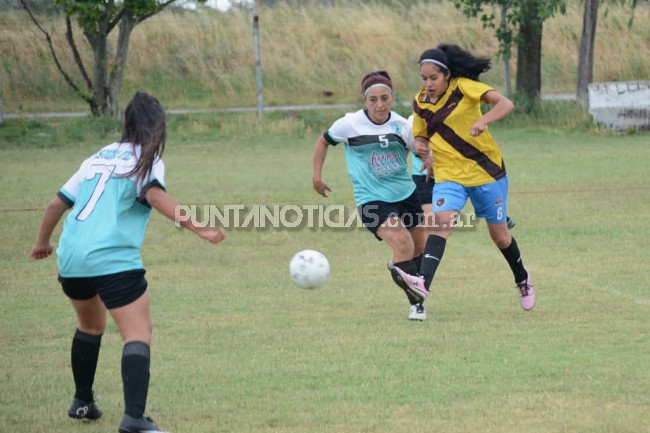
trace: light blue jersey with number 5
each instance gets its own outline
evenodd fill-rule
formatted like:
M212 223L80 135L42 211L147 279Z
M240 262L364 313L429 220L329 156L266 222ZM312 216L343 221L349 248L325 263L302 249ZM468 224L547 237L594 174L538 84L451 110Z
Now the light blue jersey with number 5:
M60 276L69 278L97 276L144 268L140 252L151 211L151 207L140 197L145 189L153 185L164 187L164 165L161 159L157 159L148 178L138 184L133 176L125 176L133 169L140 154L140 145L134 147L131 143L114 143L105 147L82 163L79 170L67 181L57 195L73 208L66 218L63 231L57 250L57 262Z

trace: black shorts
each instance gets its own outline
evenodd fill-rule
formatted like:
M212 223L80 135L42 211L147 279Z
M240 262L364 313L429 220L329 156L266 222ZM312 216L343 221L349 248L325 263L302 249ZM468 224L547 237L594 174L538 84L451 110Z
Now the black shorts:
M99 294L100 298L105 305L107 309L115 309L130 304L144 294L147 288L148 284L144 276L146 272L144 269L140 269L93 277L67 278L58 276L58 279L62 286L63 291L70 299L77 300L88 300Z
M423 211L418 196L417 190L404 200L398 202L392 203L381 201L371 201L359 206L358 209L363 224L369 231L373 233L378 240L382 239L377 235L377 231L382 224L388 219L393 216L398 216L401 220L404 227L408 229L415 227L423 221Z
M420 201L422 205L432 204L432 198L434 182L434 178L430 177L427 183L426 175L412 175L412 179L416 185L416 190L418 194Z

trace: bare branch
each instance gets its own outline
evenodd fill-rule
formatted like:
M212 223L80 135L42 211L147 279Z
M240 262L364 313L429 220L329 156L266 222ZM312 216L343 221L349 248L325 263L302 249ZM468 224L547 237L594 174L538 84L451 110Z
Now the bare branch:
M40 31L45 35L49 48L58 70L63 75L64 79L73 90L89 103L91 100L87 95L82 92L65 71L59 61L54 48L50 34L43 28L35 17L32 12L27 5L24 0L20 0L23 7L27 12L31 19Z
M118 24L123 17L125 12L124 8L122 8L118 13L114 19L108 24L107 33L107 34L111 32Z
M157 14L167 7L168 6L176 1L177 0L168 0L164 2L163 2L157 10L149 14L147 14L141 17L137 20L137 24L138 23L142 22L151 17Z
M69 17L66 17L66 37L76 63L85 82L88 89L93 89L93 85L86 70L74 40L71 21Z
M177 0L168 0L160 5L159 11L163 10L165 8L176 1Z

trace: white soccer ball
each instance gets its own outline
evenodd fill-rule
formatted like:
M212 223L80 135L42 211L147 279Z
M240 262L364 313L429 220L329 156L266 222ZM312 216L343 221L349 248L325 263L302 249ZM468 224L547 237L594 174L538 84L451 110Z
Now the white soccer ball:
M328 260L323 254L317 251L308 249L299 252L293 256L290 262L289 269L291 279L298 287L306 289L312 289L322 286L326 281L329 275L330 267Z

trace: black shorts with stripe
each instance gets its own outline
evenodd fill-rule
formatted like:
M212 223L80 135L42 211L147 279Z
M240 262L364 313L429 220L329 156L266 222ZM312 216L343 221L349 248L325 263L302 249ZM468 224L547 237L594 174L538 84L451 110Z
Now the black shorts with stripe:
M363 224L369 231L373 233L378 240L382 240L377 234L378 230L383 223L391 217L395 216L399 217L404 227L408 229L415 227L423 221L423 213L422 206L419 200L417 189L410 196L403 200L393 203L381 201L371 201L358 206L358 210Z
M422 205L432 204L432 198L434 182L434 178L432 177L427 180L427 175L412 175L412 179L416 185L416 190L418 194L420 201Z
M144 276L146 272L144 269L139 269L100 276L71 278L63 277L59 275L58 279L62 286L63 291L70 299L77 300L89 300L97 294L108 309L113 309L128 305L138 299L147 289L148 283Z

